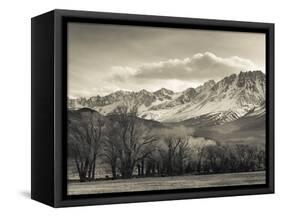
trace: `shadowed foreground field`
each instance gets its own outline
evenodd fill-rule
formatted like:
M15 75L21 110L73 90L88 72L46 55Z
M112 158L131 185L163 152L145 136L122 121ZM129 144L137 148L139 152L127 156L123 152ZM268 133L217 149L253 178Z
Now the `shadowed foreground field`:
M68 183L68 195L91 194L121 192L143 191L175 189L188 188L216 187L223 186L247 185L258 184L265 184L265 171L261 171L257 172L233 173L223 174L201 175L190 175L182 176L164 177L142 178L112 180L89 182L84 182L72 181Z

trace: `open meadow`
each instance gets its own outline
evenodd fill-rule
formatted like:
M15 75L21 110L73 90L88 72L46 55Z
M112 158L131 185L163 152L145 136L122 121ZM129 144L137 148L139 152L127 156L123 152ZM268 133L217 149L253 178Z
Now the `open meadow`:
M193 188L212 187L227 186L250 185L261 184L265 184L265 180L266 176L264 171L259 171L257 172L229 173L223 174L195 175L164 177L133 178L129 179L105 180L96 181L88 182L70 181L68 184L68 195L95 194L103 193L124 192L148 191L153 190L181 189L186 188Z

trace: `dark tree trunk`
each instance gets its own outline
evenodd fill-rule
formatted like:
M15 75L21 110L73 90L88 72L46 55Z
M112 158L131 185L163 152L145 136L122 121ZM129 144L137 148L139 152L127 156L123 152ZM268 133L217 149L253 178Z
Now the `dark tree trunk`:
M95 178L95 171L96 163L94 162L92 169L91 180L93 181Z
M151 167L151 163L149 162L147 162L146 167L146 176L150 176Z
M160 163L158 161L157 164L157 172L159 176L161 173L160 167Z
M138 176L141 176L141 165L139 163L137 166Z
M152 166L152 170L151 168L152 172L153 177L155 174L155 163L153 161Z
M116 170L116 166L114 165L113 164L111 170L112 168L112 175L113 179L116 179L117 175Z
M143 177L144 173L144 158L141 162L141 174Z

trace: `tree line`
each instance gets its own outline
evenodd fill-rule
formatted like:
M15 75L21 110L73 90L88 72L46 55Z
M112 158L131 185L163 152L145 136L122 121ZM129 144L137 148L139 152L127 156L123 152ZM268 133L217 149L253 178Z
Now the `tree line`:
M69 121L68 128L68 136L69 154L73 157L79 178L81 182L90 181L95 180L96 165L98 160L110 168L112 179L151 176L170 176L188 174L186 173L197 174L222 173L229 172L245 172L265 169L265 149L255 145L242 145L238 144L232 145L224 145L220 144L191 146L187 137L166 136L164 139L151 134L148 128L138 120L137 113L137 107L118 106L110 117L114 120L109 124L100 118L89 117L86 121Z

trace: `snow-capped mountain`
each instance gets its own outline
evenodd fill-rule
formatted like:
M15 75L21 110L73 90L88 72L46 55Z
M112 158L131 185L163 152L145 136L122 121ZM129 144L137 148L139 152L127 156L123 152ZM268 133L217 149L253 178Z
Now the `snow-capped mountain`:
M163 88L157 91L153 92L142 90L138 92L122 91L115 92L106 96L94 96L88 99L84 98L68 99L68 108L75 109L86 107L94 109L104 115L112 113L117 106L123 104L130 106L137 105L139 117L146 119L152 119L161 122L178 122L188 120L196 120L213 121L218 124L235 120L246 115L262 115L265 111L264 107L265 97L265 75L260 71L251 71L247 72L242 72L228 76L217 82L211 80L195 88L188 88L182 92L176 92Z

